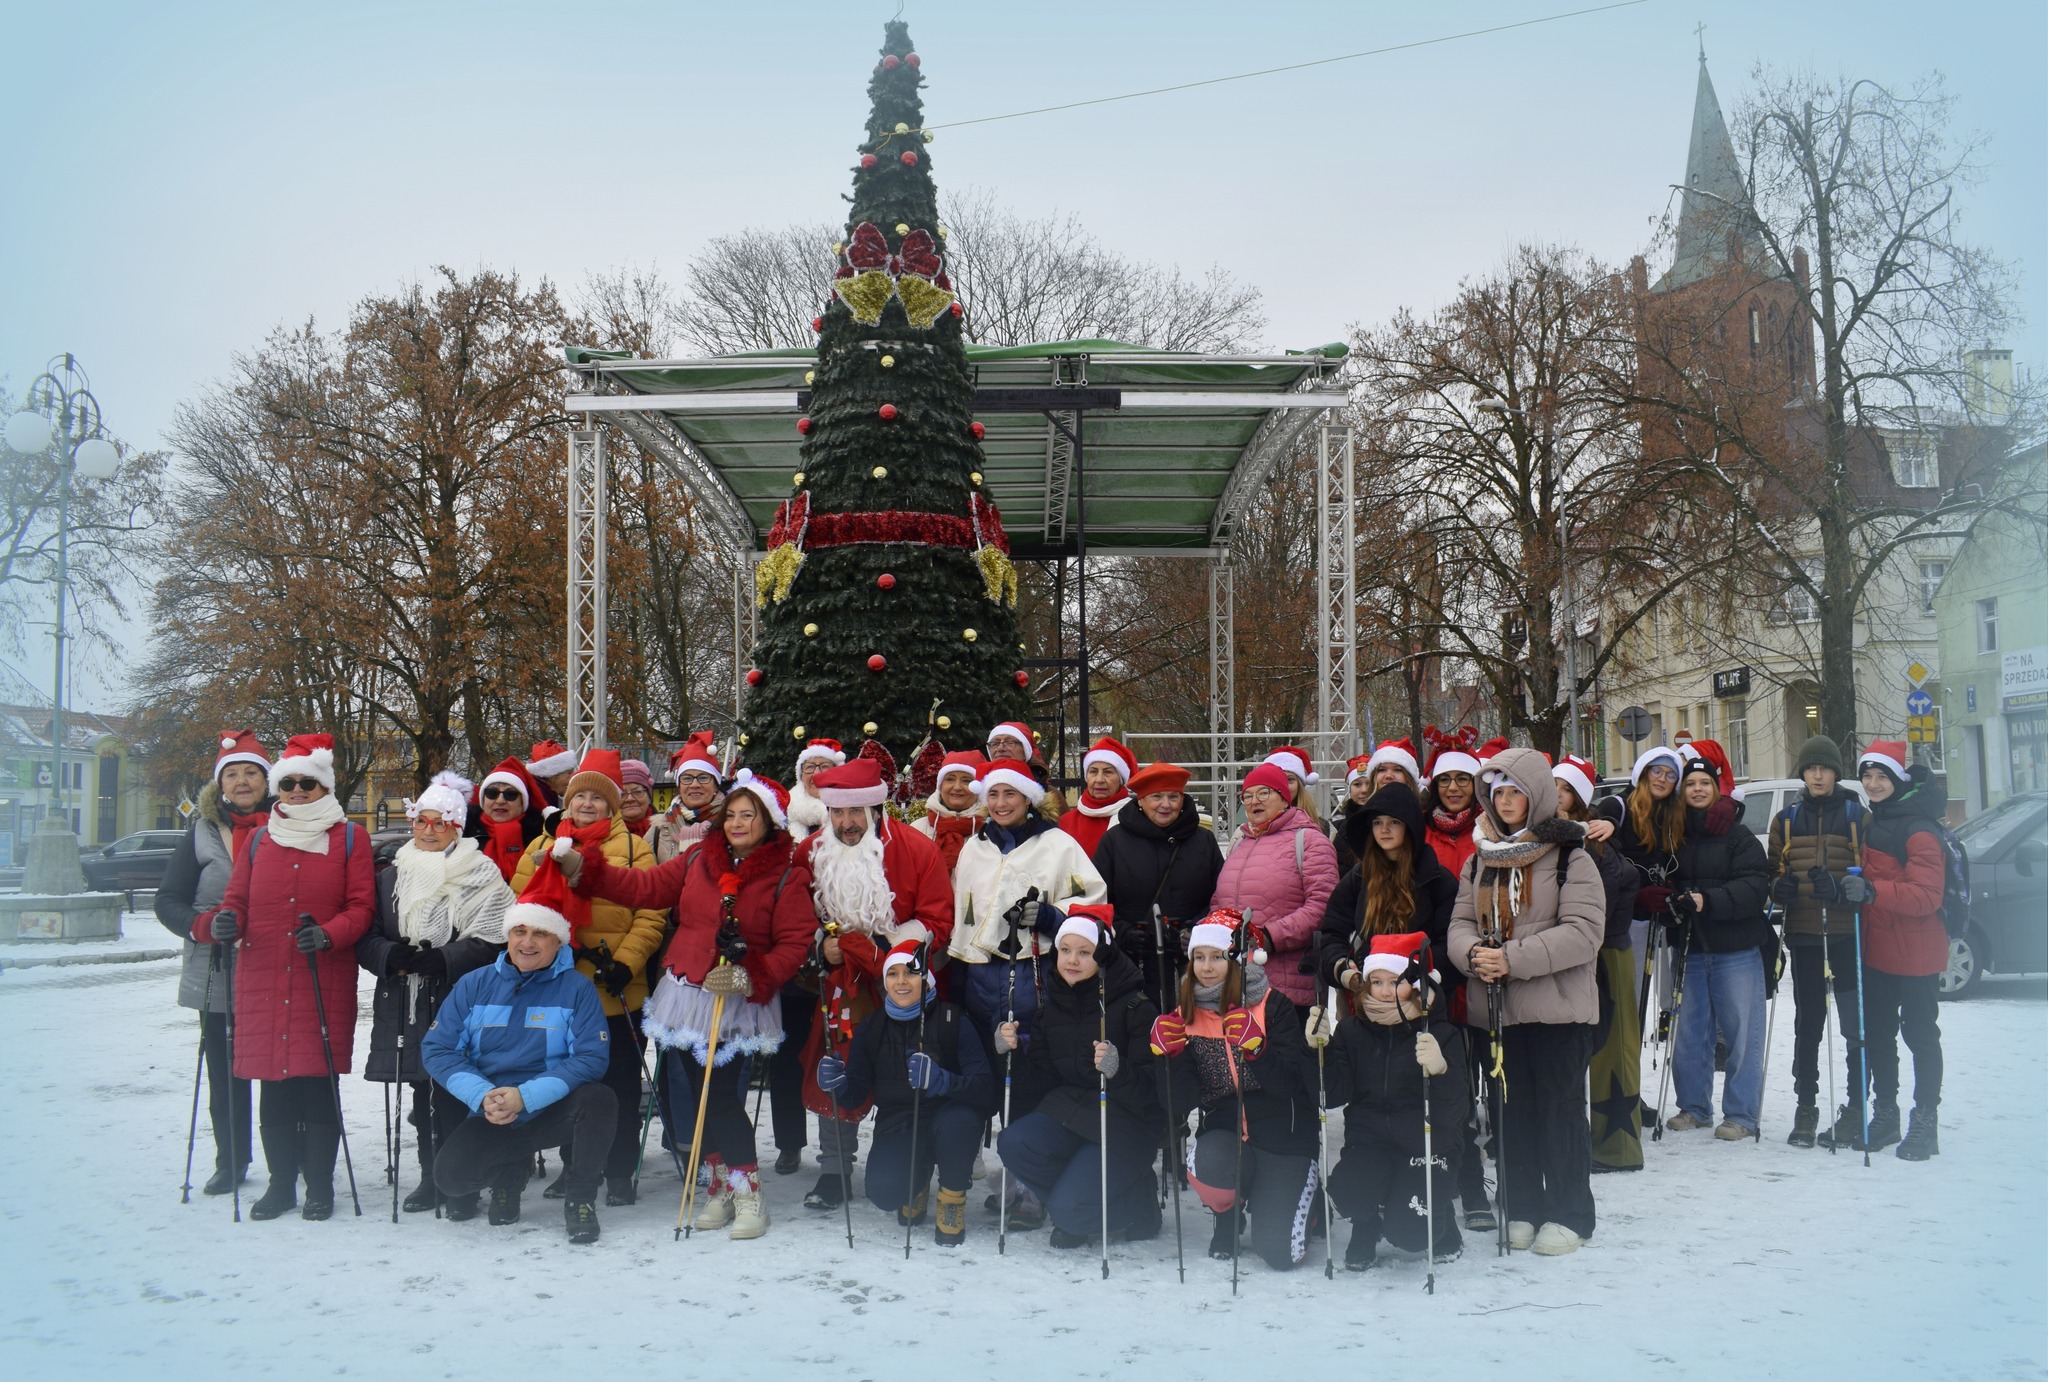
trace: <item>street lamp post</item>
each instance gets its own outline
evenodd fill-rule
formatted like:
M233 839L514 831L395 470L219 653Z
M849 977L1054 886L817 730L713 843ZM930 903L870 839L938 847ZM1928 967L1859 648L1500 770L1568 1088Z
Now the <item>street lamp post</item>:
M4 429L8 449L31 456L55 451L59 467L57 487L57 561L55 583L53 702L51 741L52 813L37 834L41 837L62 834L69 846L32 846L24 892L58 895L81 891L84 883L77 866L77 841L68 814L63 756L65 736L65 655L67 638L69 505L74 474L100 480L114 475L120 461L117 449L101 433L101 409L75 356L67 353L52 360L47 370L29 385L24 410L11 416Z

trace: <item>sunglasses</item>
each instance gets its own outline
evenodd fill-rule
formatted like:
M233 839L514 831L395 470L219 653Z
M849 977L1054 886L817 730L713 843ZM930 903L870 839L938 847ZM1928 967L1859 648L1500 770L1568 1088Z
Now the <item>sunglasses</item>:
M286 777L279 780L278 787L279 792L308 791L324 788L324 784L318 779L311 777Z
M523 795L513 788L494 787L485 789L481 793L481 801L518 801L523 800Z

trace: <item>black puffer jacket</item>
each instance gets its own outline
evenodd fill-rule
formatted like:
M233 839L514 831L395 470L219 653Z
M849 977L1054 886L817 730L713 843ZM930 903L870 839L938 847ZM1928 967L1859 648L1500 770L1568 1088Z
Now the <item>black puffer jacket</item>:
M1391 783L1378 789L1361 807L1346 816L1346 828L1356 857L1377 848L1371 837L1371 819L1383 815L1399 820L1407 829L1413 867L1410 881L1415 903L1411 915L1399 926L1374 928L1376 935L1420 931L1428 936L1439 974L1453 973L1445 958L1446 933L1458 890L1458 879L1442 865L1426 840L1418 797L1402 783ZM1365 887L1361 869L1355 866L1343 877L1331 895L1314 942L1321 984L1335 984L1336 966L1369 948L1361 936Z
M1607 899L1607 919L1602 943L1604 949L1627 949L1631 946L1630 925L1643 875L1619 854L1610 843L1605 845L1588 843L1586 851L1598 867Z
M1687 807L1685 835L1678 852L1672 886L1674 894L1698 892L1704 900L1704 908L1690 923L1692 947L1712 954L1733 953L1761 946L1772 935L1764 911L1768 896L1769 868L1764 849L1751 832L1741 826L1741 807L1730 798L1720 798L1708 809Z
M908 1077L908 1057L921 1047L940 1068L961 1079L945 1097L986 1115L996 1110L996 1080L980 1035L956 1005L934 1000L926 1009L922 1023L894 1017L886 1008L878 1008L863 1019L855 1032L846 1057L847 1084L833 1095L842 1108L859 1109L873 1097L877 1133L909 1128L914 1103L921 1103L926 1118L940 1101L928 1095L917 1101Z
M1422 1114L1424 1075L1415 1053L1416 1034L1422 1024L1381 1025L1358 1015L1342 1020L1326 1053L1325 1089L1329 1106L1343 1105L1346 1148L1377 1140L1388 1141L1420 1155L1423 1141ZM1445 1074L1428 1078L1430 1122L1437 1133L1433 1150L1440 1157L1455 1157L1458 1139L1448 1131L1462 1127L1469 1110L1464 1036L1448 1019L1439 1000L1432 1003L1426 1029L1435 1037L1447 1065Z
M1054 964L1047 970L1045 1000L1036 1027L1020 1060L1020 1075L1048 1089L1035 1110L1092 1143L1098 1139L1098 1079L1093 1052L1098 1030L1098 982L1106 981L1107 1040L1119 1053L1119 1068L1108 1081L1108 1123L1112 1145L1137 1152L1158 1146L1163 1119L1157 1100L1157 1078L1149 1045L1150 1029L1158 1011L1145 995L1139 972L1128 956L1112 951L1105 971L1077 986L1068 984Z
M1156 1002L1152 934L1152 908L1156 900L1165 924L1171 968L1170 983L1178 977L1183 948L1174 943L1175 928L1183 930L1206 915L1224 859L1214 833L1202 827L1194 798L1184 796L1180 815L1167 830L1151 822L1135 799L1119 811L1115 826L1104 833L1092 858L1107 887L1107 900L1115 910L1115 945L1139 967Z
M1244 1113L1253 1147L1278 1154L1314 1157L1317 1151L1316 1068L1313 1053L1306 1043L1302 1021L1292 1002L1264 985L1262 976L1257 986L1264 1001L1261 1024L1266 1037L1252 1059L1224 1052L1221 1038L1190 1036L1187 1048L1167 1062L1173 1112L1183 1119L1190 1109L1201 1109L1200 1131L1234 1126L1237 1116L1237 1087L1230 1081L1233 1061L1244 1092Z
M397 868L387 866L377 876L377 908L369 929L356 943L355 956L360 969L377 977L372 1002L372 1027L369 1051L364 1067L364 1078L377 1083L420 1082L429 1079L419 1060L419 1044L455 982L471 971L493 962L502 946L485 940L455 938L440 949L447 962L446 976L402 976L385 974L386 957L401 939L395 895Z
M1603 818L1615 824L1615 832L1607 843L1609 849L1633 867L1638 874L1638 887L1634 903L1634 913L1638 918L1654 920L1667 915L1662 897L1675 887L1676 855L1662 851L1638 839L1627 812L1627 795L1605 797L1593 807L1596 818Z

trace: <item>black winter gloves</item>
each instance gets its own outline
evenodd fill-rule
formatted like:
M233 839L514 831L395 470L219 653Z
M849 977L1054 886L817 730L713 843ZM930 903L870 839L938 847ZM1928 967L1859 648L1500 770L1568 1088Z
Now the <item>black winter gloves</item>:
M223 909L215 913L210 925L211 933L214 941L220 943L233 943L240 934L238 917L232 910Z
M616 997L622 998L633 977L633 972L629 966L614 959L601 959L594 964L596 981L611 992Z
M402 973L418 972L417 959L420 953L418 949L408 942L400 940L392 943L385 953L382 966L382 977L394 977Z
M332 948L332 938L322 927L316 924L303 926L296 932L295 943L300 953L311 954Z
M1840 882L1827 870L1817 865L1809 868L1807 876L1811 886L1813 896L1818 902L1828 903L1842 900Z
M412 973L431 978L444 979L448 976L448 962L445 954L442 950L431 947L423 947L416 951L409 968Z
M1789 907L1798 900L1799 888L1799 878L1788 872L1777 877L1772 883L1770 895L1773 900L1782 906Z

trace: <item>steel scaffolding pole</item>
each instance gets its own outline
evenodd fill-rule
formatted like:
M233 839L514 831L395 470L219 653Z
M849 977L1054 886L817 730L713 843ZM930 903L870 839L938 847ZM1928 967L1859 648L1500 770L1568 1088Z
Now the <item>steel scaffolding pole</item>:
M1357 721L1354 436L1348 425L1324 425L1318 436L1317 504L1318 642L1317 728L1323 746L1340 760L1360 751Z
M759 554L749 551L735 553L736 562L733 575L733 667L734 725L738 725L742 715L745 690L745 674L751 663L751 655L757 632L757 613L755 575Z
M1234 580L1227 547L1209 564L1210 680L1210 760L1223 765L1233 756L1235 647L1234 642ZM1229 773L1219 770L1217 783L1211 788L1211 816L1219 824L1229 819L1232 784Z
M608 721L606 649L607 609L606 568L606 519L608 504L608 469L602 432L594 428L570 432L567 474L568 498L567 655L567 744L577 752L605 743Z

